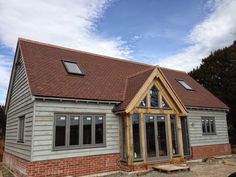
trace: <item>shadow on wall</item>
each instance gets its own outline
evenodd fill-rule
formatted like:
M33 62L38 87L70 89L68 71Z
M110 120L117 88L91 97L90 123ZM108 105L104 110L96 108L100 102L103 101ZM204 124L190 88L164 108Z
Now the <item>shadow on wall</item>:
M232 145L232 154L236 154L236 145Z
M4 139L0 137L0 163L2 160L4 149Z

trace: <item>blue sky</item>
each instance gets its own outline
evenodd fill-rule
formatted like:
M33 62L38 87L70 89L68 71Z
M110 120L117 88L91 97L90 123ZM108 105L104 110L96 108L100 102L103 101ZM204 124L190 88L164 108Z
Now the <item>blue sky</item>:
M41 0L35 1L23 0L19 4L17 0L0 0L0 103L4 103L6 95L17 38L21 37L64 46L97 53L161 66L188 71L200 64L201 59L209 55L210 52L229 45L236 39L236 0L230 0L147 0L72 0L68 1L64 0L53 0L49 1Z
M203 20L208 11L204 6L204 0L187 0L177 1L155 0L144 1L142 0L128 0L126 1L117 1L110 5L110 6L104 13L103 18L98 21L97 28L98 34L105 37L120 36L126 41L128 41L129 46L132 51L132 58L135 60L147 63L152 63L153 60L157 61L164 57L175 54L188 45L185 37L194 26Z

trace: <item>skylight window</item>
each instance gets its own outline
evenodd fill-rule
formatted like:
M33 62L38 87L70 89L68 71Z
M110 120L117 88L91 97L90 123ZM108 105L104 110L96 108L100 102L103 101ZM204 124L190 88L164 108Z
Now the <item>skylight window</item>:
M73 74L84 75L82 71L79 67L77 63L76 62L68 61L63 61L63 63L68 73Z
M189 90L193 90L193 88L183 80L177 80L185 89Z

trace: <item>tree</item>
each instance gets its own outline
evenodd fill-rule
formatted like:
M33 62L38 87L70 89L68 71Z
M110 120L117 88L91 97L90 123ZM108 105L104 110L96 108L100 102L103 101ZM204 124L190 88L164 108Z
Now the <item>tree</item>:
M230 109L227 115L228 127L229 131L230 141L232 144L236 144L236 115L236 40L232 45L223 49L220 49L211 54L206 58L202 60L200 66L192 70L189 74L190 75L201 84L210 91L227 105L228 105Z
M5 111L5 107L2 105L0 105L0 137L4 137L5 135L6 120Z

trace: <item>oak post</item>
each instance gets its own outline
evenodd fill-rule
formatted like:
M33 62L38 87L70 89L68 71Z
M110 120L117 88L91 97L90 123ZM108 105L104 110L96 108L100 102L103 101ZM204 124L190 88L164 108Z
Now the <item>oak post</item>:
M169 150L169 155L171 161L173 157L173 151L172 138L171 127L171 123L170 114L167 114L167 123L168 127L167 125L168 131L168 136Z
M179 149L180 156L184 158L183 142L182 133L181 118L179 115L178 115L177 117L177 121L178 135L178 139L179 143L178 141Z

